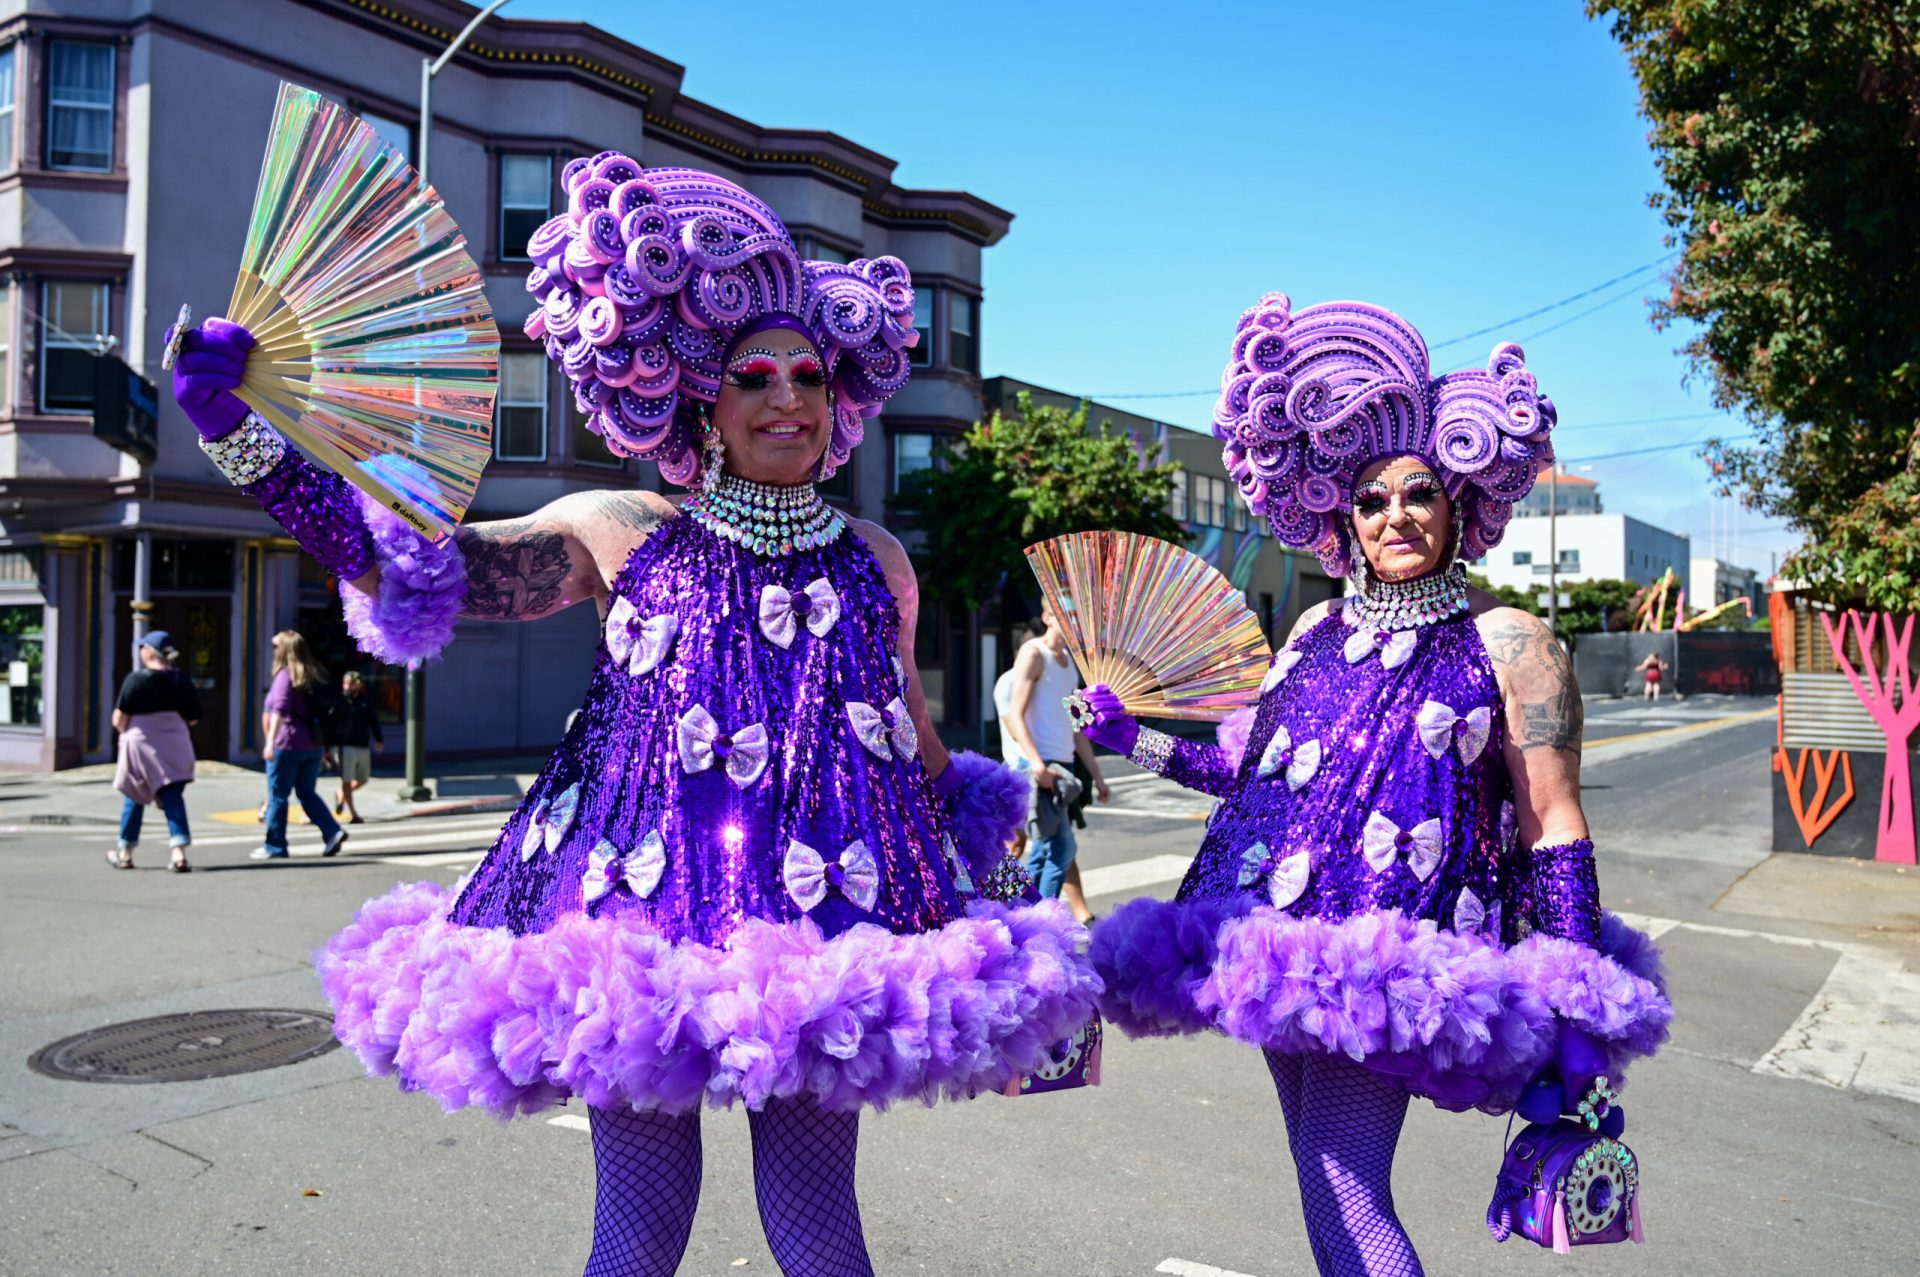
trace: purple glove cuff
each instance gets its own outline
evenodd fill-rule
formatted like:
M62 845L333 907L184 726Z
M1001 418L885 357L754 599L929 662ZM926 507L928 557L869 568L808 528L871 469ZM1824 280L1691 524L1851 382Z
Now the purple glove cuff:
M1601 912L1592 840L1582 838L1573 843L1533 849L1530 854L1529 914L1533 930L1598 948L1600 938Z
M262 478L242 488L300 544L301 548L314 557L327 571L347 582L364 575L375 563L374 540L362 516L358 492L345 478L315 466L290 447L277 465Z

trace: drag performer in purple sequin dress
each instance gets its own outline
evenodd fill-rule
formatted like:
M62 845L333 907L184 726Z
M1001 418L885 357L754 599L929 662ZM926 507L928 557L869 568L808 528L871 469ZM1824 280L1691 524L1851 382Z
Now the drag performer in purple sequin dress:
M670 479L699 486L683 506L643 491L577 493L517 522L471 525L437 548L361 502L226 402L251 338L218 320L188 335L175 389L219 462L345 581L349 626L367 649L391 661L420 661L445 642L455 616L526 620L591 597L604 621L583 710L484 860L456 891L414 883L373 901L316 959L340 1036L370 1067L453 1107L477 1104L506 1115L580 1099L588 1105L599 1179L590 1274L672 1273L687 1243L701 1175L699 1107L740 1102L750 1111L759 1210L777 1262L794 1277L871 1273L853 1190L859 1108L991 1091L1046 1062L1051 1046L1084 1025L1099 985L1080 949L1086 935L1059 904L987 901L975 887L999 866L1026 807L1027 781L976 755L948 756L930 727L912 654L917 586L901 547L878 526L847 519L819 499L812 481L845 461L868 418L905 382L913 334L911 282L897 259L802 263L773 210L729 181L687 169L645 169L613 151L566 168L569 209L534 235L530 332L566 371L593 426L617 451L655 460Z
M1263 1049L1282 1103L1314 1256L1322 1274L1416 1274L1423 1271L1393 1209L1389 1172L1410 1094L1451 1109L1512 1110L1532 1079L1557 1081L1567 1112L1599 1074L1617 1081L1627 1061L1657 1049L1672 1014L1648 939L1601 912L1578 779L1582 703L1567 658L1543 622L1466 585L1461 560L1486 554L1551 454L1554 411L1511 344L1496 348L1486 368L1431 378L1419 333L1387 310L1340 302L1295 311L1276 293L1242 316L1214 422L1232 475L1284 544L1315 551L1333 575L1356 577L1356 595L1308 610L1271 666L1256 709L1222 727L1220 746L1179 741L1135 723L1106 688L1092 689L1090 737L1179 782L1222 799L1174 901L1133 900L1093 932L1106 1015L1136 1036L1218 1030Z

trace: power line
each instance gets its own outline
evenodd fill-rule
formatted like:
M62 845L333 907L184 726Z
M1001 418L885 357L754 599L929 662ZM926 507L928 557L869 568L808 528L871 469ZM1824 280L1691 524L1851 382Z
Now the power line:
M1663 264L1677 255L1676 250L1553 303L1465 334L1430 345L1429 350L1437 350L1493 333L1510 325L1520 323L1554 311L1640 275ZM1595 307L1564 322L1569 323L1600 308Z
M1580 422L1564 423L1555 429L1561 431L1576 428L1582 431L1665 424L1700 420L1722 416L1721 411L1708 411L1668 416L1586 423Z
M1560 464L1574 464L1609 460L1701 446L1714 440L1716 436L1648 447L1582 457L1565 459ZM1751 434L1721 439L1722 442L1737 443L1755 439L1757 435Z
M1662 265L1678 254L1674 251L1547 305L1479 329L1429 345L1430 352L1465 342L1552 312L1608 289ZM1083 396L1090 400L1140 400L1185 398L1219 394L1219 386L1202 389L1179 391L1100 393ZM1637 282L1635 287L1520 340L1526 341L1563 327L1631 295L1640 286Z

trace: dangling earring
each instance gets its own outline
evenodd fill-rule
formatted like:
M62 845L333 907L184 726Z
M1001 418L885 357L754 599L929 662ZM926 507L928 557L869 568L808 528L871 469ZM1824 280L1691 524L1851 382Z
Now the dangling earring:
M719 490L724 463L724 446L717 428L712 424L704 407L697 407L695 411L699 432L702 438L702 464L701 489L705 496L712 497Z
M1343 532L1351 565L1350 571L1356 590L1360 595L1365 596L1371 592L1372 582L1370 568L1364 549L1357 536L1349 532Z
M829 430L828 444L814 464L812 475L815 483L823 482L831 478L837 469L829 460L832 448L832 436L837 426L837 406L833 391L829 389L827 395Z

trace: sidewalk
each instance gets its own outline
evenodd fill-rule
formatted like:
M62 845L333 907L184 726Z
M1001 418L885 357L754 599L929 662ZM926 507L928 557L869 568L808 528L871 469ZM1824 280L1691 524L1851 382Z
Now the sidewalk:
M356 795L356 805L365 823L382 823L414 818L512 810L546 759L538 755L464 762L433 763L428 783L435 797L415 804L399 799L404 756L397 749L377 757L372 781ZM97 764L53 773L0 776L0 831L16 832L31 826L116 826L123 799L112 787L113 765ZM236 826L251 825L265 794L265 770L201 759L195 780L186 791L190 815L197 827L207 822ZM336 774L322 773L319 791L331 806L339 782ZM296 823L305 822L296 802L291 819Z

